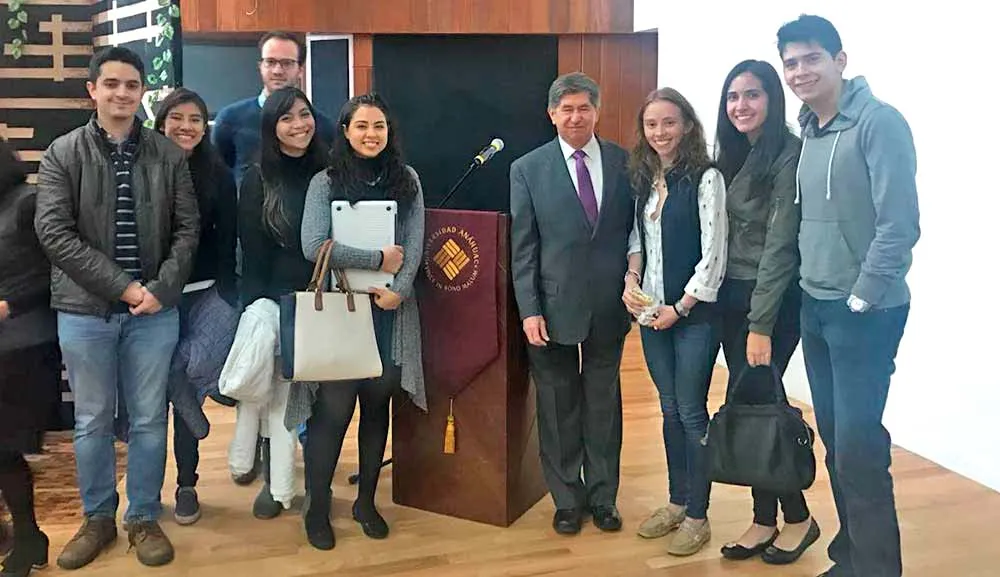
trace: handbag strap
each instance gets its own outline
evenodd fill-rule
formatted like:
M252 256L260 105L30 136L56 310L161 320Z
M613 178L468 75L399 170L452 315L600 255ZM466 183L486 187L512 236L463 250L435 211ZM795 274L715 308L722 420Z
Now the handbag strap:
M328 239L322 243L318 252L312 278L307 288L307 292L314 292L314 310L323 311L323 284L327 276L331 271L329 262L331 257L334 243L333 239ZM345 271L339 268L331 270L337 281L336 287L346 294L348 310L352 313L356 311L355 295L351 290Z
M776 404L790 404L785 391L782 379L777 367L773 363L767 366L771 378L771 382L775 394ZM746 378L750 371L759 367L752 367L747 363L738 374L732 389L727 396L733 399L738 399L738 392L741 385L749 379Z
M337 280L337 287L346 294L348 310L350 312L355 312L356 308L355 297L354 293L351 289L345 271L342 269L334 269L333 272Z
M310 281L307 287L307 291L312 291L316 290L322 286L322 282L326 274L324 269L328 266L330 254L332 250L333 243L333 239L327 239L321 245L317 253L312 276Z

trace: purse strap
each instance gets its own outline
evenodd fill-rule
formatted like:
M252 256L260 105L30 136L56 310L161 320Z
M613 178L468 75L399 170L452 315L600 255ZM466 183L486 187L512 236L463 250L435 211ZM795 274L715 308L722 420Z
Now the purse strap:
M768 367L772 385L775 394L776 404L784 404L788 406L789 402L784 387L782 378L776 366L772 363ZM741 385L749 379L746 378L750 371L754 369L758 369L761 367L752 367L747 363L738 374L732 389L727 396L732 399L738 399L738 393Z
M311 292L321 288L323 280L326 274L325 270L328 266L333 243L333 239L326 239L320 246L317 253L312 276L310 281L307 287L307 291Z
M314 292L314 310L323 311L323 284L327 276L331 271L329 263L334 243L333 239L327 239L321 246L318 253L312 279L306 291ZM351 289L344 269L332 269L332 273L336 279L336 288L346 294L347 306L350 312L356 312L355 296Z

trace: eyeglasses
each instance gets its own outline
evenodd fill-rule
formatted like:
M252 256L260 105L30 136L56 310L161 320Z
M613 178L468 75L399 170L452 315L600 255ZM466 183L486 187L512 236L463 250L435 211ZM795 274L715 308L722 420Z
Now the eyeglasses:
M299 61L292 59L278 59L266 58L259 61L266 69L272 69L279 66L284 69L289 69L299 65Z

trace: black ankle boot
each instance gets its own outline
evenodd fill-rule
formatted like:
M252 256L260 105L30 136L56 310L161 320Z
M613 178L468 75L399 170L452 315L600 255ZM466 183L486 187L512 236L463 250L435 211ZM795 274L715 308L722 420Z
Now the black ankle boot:
M314 499L307 494L303 507L304 526L309 543L315 548L321 550L332 550L335 546L335 538L329 518L330 514L332 496L328 490L327 495Z
M385 520L378 512L373 503L369 504L367 503L363 504L357 500L352 507L352 518L360 524L365 535L373 539L384 539L388 537L389 533L389 527Z
M0 577L27 577L32 569L44 569L48 564L48 555L49 541L44 532L38 531L25 537L15 536L14 544L10 554L3 563L2 570L0 570Z
M262 469L264 481L260 491L253 504L252 511L254 516L259 519L265 520L272 519L280 515L283 509L283 505L275 500L271 494L270 487L270 482L271 478L270 471L271 464L269 443L265 443L262 448Z

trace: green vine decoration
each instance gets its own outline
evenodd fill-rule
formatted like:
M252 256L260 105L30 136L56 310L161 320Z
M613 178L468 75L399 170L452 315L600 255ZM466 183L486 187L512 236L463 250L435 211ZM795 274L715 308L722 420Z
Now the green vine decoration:
M22 58L24 47L28 39L27 29L28 17L27 11L23 8L24 0L10 0L8 7L8 13L7 26L13 35L10 43L12 46L12 57L16 60Z
M147 88L151 93L149 104L150 109L154 109L160 100L162 89L171 86L173 79L170 65L173 61L174 56L171 46L176 32L175 23L180 17L180 10L178 5L169 0L158 0L159 7L166 9L156 14L156 24L160 27L160 31L154 39L155 52L151 62L152 70L147 73L146 82ZM153 119L146 119L145 124L151 127L153 123Z

